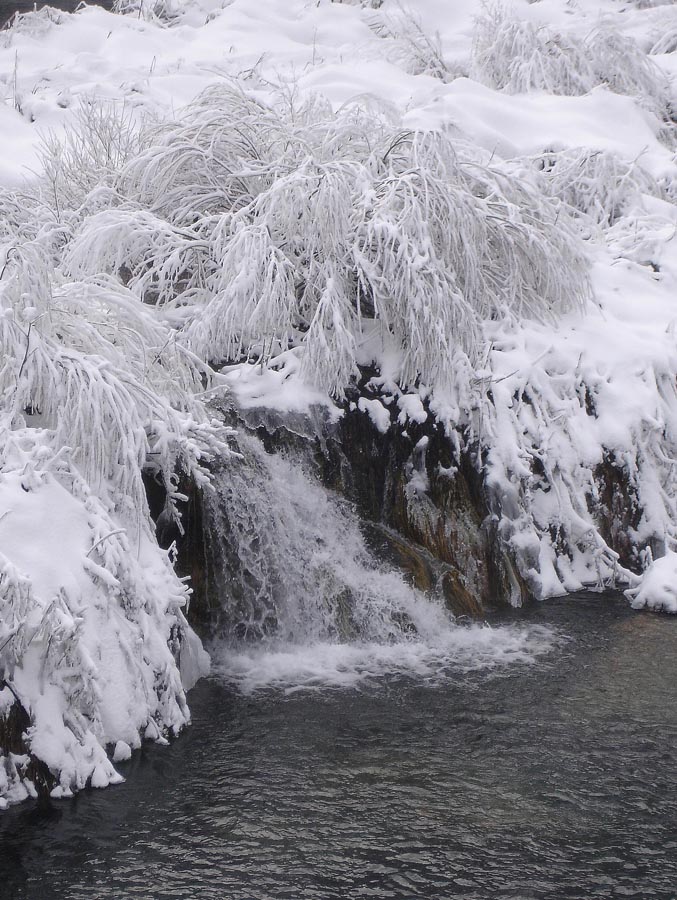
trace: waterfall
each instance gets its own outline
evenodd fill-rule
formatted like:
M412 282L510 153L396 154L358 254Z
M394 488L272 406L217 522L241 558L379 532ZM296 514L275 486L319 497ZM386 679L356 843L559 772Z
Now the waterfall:
M213 489L206 494L204 526L212 603L217 603L216 639L211 648L215 670L245 691L276 684L289 689L327 684L352 685L384 672L412 673L435 679L450 672L514 661L529 662L551 646L555 637L548 629L458 625L440 598L426 595L410 585L399 571L378 560L365 541L357 514L350 503L327 490L314 475L309 464L297 454L268 454L256 436L241 430L238 441L241 458L225 461L215 476Z

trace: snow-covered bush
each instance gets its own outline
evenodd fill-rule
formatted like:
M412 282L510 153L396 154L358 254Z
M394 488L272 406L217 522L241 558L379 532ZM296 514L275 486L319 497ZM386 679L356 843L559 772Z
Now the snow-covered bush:
M0 46L10 47L18 34L29 34L34 37L39 37L47 33L55 25L59 25L66 21L67 15L64 11L48 5L43 5L38 9L36 4L33 10L25 12L16 12L0 32Z
M572 209L590 218L597 224L603 226L612 225L647 193L660 198L664 192L656 180L635 162L627 161L608 151L594 151L584 148L549 152L536 156L533 161L536 167L542 174L546 189Z
M523 93L536 90L558 95L583 95L598 85L606 85L614 92L631 96L661 119L669 121L671 109L668 79L633 39L617 31L611 24L604 22L585 34L557 29L552 26L518 19L508 7L500 4L489 4L476 21L473 51L473 69L476 77L494 88L511 93Z
M108 491L120 512L125 506L134 517L146 511L141 472L147 465L163 473L169 490L173 471L182 468L198 478L203 477L200 455L219 443L211 432L203 409L190 395L202 387L201 375L207 370L176 342L174 333L152 316L152 311L121 285L107 278L61 283L51 279L35 244L11 248L0 284L0 393L9 425L21 427L28 411L53 431L55 451L64 445L74 448L78 466L89 483L102 493Z
M42 149L43 175L41 188L46 195L42 201L51 207L58 220L65 213L75 211L93 191L95 200L97 195L113 182L117 172L139 149L142 133L132 112L123 105L87 97L81 99L71 126L61 135L48 134L43 138Z
M517 19L508 8L499 4L488 5L476 21L473 50L473 67L477 76L494 88L511 93L523 93L532 90L542 90L553 94L576 95L585 93L595 84L595 70L583 44L579 39L556 30L550 26Z
M677 49L677 28L668 28L668 30L663 30L656 38L652 44L650 50L650 55L658 55L672 53Z
M134 15L157 24L170 24L179 18L182 10L182 4L177 0L115 0L113 7L115 12L128 15Z
M446 83L465 73L461 64L454 64L445 59L442 43L439 33L429 34L413 9L398 4L393 8L387 7L372 16L368 24L373 32L390 44L389 57L393 62L411 74L424 74L437 78Z
M66 138L62 156L53 142L47 146L43 181L20 193L0 191L0 678L31 718L26 750L51 770L59 796L90 783L99 787L119 778L105 752L106 744L117 745L120 759L145 736L156 739L178 731L189 719L184 691L205 668L199 645L182 614L190 592L174 572L170 556L157 545L142 478L155 476L165 486L165 516L178 520L179 481L182 474L204 485L209 480L206 465L215 454L228 454L228 430L213 423L199 397L212 378L208 367L176 340L176 331L118 279L99 271L83 278L68 273L62 263L74 230L102 196L110 208L115 168L125 160L136 139L107 108L82 116L78 131ZM26 780L26 760L0 758L3 792L14 801L34 789Z
M28 751L50 769L55 781L53 796L65 796L91 782L96 788L120 780L104 749L109 744L128 749L139 745L142 736L159 739L163 734L177 733L190 719L175 655L182 640L190 643L190 632L182 612L188 592L174 574L168 555L158 549L150 523L144 521L136 535L124 528L115 512L91 490L74 465L67 449L54 454L50 431L36 428L10 429L4 416L0 426L0 596L0 672L16 699L30 715L31 724L26 737ZM22 799L33 786L14 782L10 799Z
M642 50L638 43L630 37L622 34L607 24L601 24L588 35L585 42L588 52L593 60L599 83L605 84L616 93L634 97L642 105L661 119L669 119L671 114L671 102L668 78Z
M338 395L350 380L363 322L376 318L398 341L404 354L401 381L454 381L455 355L460 349L473 361L481 351L481 325L486 318L527 317L545 320L585 303L588 289L584 254L561 206L543 197L536 184L478 156L477 151L441 132L404 133L383 109L351 105L336 112L316 100L299 104L283 94L272 108L226 86L206 91L180 120L159 130L149 144L121 170L112 208L83 219L66 252L66 269L80 278L103 270L123 281L144 300L180 307L186 325L182 337L198 356L222 363L252 351L267 357L291 346L302 346L305 376Z

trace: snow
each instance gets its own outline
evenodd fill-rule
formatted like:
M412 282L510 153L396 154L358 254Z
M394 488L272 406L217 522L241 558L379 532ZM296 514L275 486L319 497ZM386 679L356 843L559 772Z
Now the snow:
M77 573L88 549L87 542L89 531L83 508L69 492L48 475L42 482L32 483L17 472L0 474L0 507L2 514L0 521L0 546L5 557L14 564L22 575L31 579L35 592L46 597L55 583L61 586L69 593L74 593L83 586L77 581Z
M660 122L640 109L632 98L615 94L601 85L582 97L553 96L544 92L526 95L507 95L466 78L460 78L436 92L427 106L411 110L404 118L404 123L411 127L452 124L486 150L507 158L532 155L547 150L559 150L584 146L592 150L610 151L630 160L639 160L644 169L657 177L673 174L673 152L657 140Z
M120 739L139 747L139 730L157 715L164 726L177 731L190 720L182 686L172 671L176 667L167 642L172 623L184 629L192 660L186 669L191 684L205 671L204 652L182 617L173 573L146 533L139 536L138 560L134 560L123 529L115 529L102 506L92 497L73 496L52 472L24 466L21 471L9 469L0 475L0 569L11 604L13 584L29 603L22 622L20 601L4 612L0 625L10 657L13 691L33 720L29 733L30 749L59 777L53 796L67 796L88 782L99 788L122 780L105 754L106 745ZM130 610L123 588L126 581L143 599L145 608ZM116 542L121 542L122 558L116 568L106 556ZM23 439L23 449L45 436L36 431ZM167 682L163 690L156 683L155 671L162 671Z
M518 79L501 87L477 49L479 3L418 0L413 13L392 0L380 6L324 0L188 0L166 5L174 13L167 23L136 3L125 16L89 6L71 15L43 9L0 34L0 562L2 668L31 717L30 747L55 773L55 797L120 780L113 763L126 759L143 735L162 741L190 721L185 692L207 669L207 657L184 619L187 592L154 537L140 475L149 466L170 490L169 514L176 510L172 474L177 467L205 480L205 460L226 448L201 401L233 394L241 408L296 414L321 405L334 420L341 414L333 402L359 365L378 365L367 396L356 401L379 432L436 416L456 446L464 439L482 444L500 535L536 596L555 595L587 585L628 584L632 606L677 612L677 393L676 138L664 102L677 101L675 52L665 52L677 24L677 7L602 0L517 0L508 10L517 22L555 30L561 46L586 47L597 30L625 51L626 67L568 73L585 90L515 90ZM243 120L272 157L253 156L240 172L256 208L245 227L209 212L196 224L184 182L169 196L158 171L192 175L189 164L161 170L172 135L204 133L209 116L233 109L233 96L247 99ZM640 511L629 537L639 556L666 550L639 575L623 568L600 532L598 470L605 464L624 472ZM147 128L172 121L150 155L123 146L117 170L130 161L122 196L109 161L79 157L78 140L52 155L45 148L81 127L101 109L100 126ZM372 178L379 141L411 128L430 134L392 180ZM250 686L304 678L302 654L293 664L283 656L262 675L250 659L233 660L234 680ZM336 259L355 261L380 317L357 322ZM31 795L23 758L12 754L0 763L0 808ZM198 353L248 351L249 359L207 380ZM301 235L314 252L289 262L285 241ZM550 84L554 69L535 71L526 43L520 71ZM185 196L188 212L181 222L162 206ZM408 171L426 174L426 189L417 193ZM178 662L168 643L179 630L183 644ZM163 310L137 302L153 289ZM326 664L339 679L342 650ZM425 479L415 471L411 488L426 491ZM325 678L311 657L308 678ZM277 270L260 265L274 250ZM14 700L2 690L0 713ZM411 189L404 216L402 184ZM382 668L395 665L382 647ZM303 279L305 308L295 295ZM291 312L302 323L292 335Z
M424 423L427 418L427 414L423 405L421 398L418 394L408 393L398 397L397 404L400 410L398 421L401 425L406 425L408 420L418 423Z
M652 562L644 573L640 585L625 592L630 599L632 607L636 609L646 608L669 613L677 613L677 553L669 549L664 556Z
M366 412L369 416L376 430L381 433L385 433L389 430L391 423L390 413L386 406L378 399L371 399L364 397L360 397L358 401L358 407L362 412Z
M236 399L239 407L244 410L264 407L286 413L305 413L313 407L326 407L331 419L337 420L341 414L325 393L305 383L298 378L299 362L297 355L291 351L285 351L264 365L253 363L245 363L232 366L221 372L222 383ZM212 396L217 397L220 392L216 389Z

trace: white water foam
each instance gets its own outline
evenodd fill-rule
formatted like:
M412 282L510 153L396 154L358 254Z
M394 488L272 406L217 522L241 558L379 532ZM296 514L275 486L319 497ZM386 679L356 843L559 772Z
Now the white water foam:
M213 672L246 694L269 687L286 691L323 688L352 688L369 684L386 675L409 675L432 682L477 669L501 669L516 663L529 664L552 649L559 639L555 632L542 627L459 625L439 598L422 593L407 583L400 572L377 559L365 542L356 513L350 505L323 487L301 459L266 453L257 438L242 432L239 439L243 460L229 463L217 480L217 490L207 505L207 550L216 583L212 587L218 599L221 640L212 647Z
M268 688L290 693L301 690L350 689L372 686L385 676L414 677L429 684L435 684L478 670L500 671L516 664L532 664L559 645L562 639L557 632L543 626L519 626L458 625L450 622L434 642L417 638L403 639L395 643L359 642L343 644L324 642L307 645L293 645L215 648L212 662L215 675L246 695Z

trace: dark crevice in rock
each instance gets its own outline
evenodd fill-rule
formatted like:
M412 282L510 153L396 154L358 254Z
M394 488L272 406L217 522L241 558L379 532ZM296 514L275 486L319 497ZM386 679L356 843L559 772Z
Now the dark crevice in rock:
M27 711L17 698L4 713L0 715L0 755L7 756L11 754L21 757L26 757L27 761L19 766L22 779L31 782L35 788L40 802L48 801L49 795L56 783L56 779L47 766L43 762L30 752L27 733L31 725L31 720ZM0 691L9 686L6 681L0 678Z
M203 527L203 503L201 490L194 480L184 477L179 481L178 491L188 499L180 505L181 525L165 516L166 492L164 484L151 475L145 475L144 482L151 516L156 525L156 535L161 548L167 549L174 545L176 552L175 570L180 577L188 577L192 593L186 614L191 625L202 638L209 637L215 611L214 607L215 601L209 589L209 569L206 556L206 544Z
M643 513L634 484L625 465L608 453L603 462L594 470L594 479L597 492L594 498L588 498L588 506L594 518L601 535L606 542L619 556L619 561L622 566L638 574L643 570L642 554L645 546L636 539ZM655 538L648 543L652 558L659 558L665 554L664 542L660 539Z

